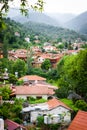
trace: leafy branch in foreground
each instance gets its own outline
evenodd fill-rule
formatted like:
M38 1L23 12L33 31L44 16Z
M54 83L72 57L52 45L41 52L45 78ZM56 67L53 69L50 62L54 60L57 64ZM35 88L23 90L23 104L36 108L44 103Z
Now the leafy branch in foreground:
M37 2L33 5L29 3L29 0L21 0L17 3L21 3L19 4L20 8L20 12L24 15L27 16L28 15L28 11L31 7L32 8L36 11L41 11L42 13L44 6L44 1L42 0L37 0ZM7 13L8 13L10 6L11 3L15 1L16 0L0 0L0 30L2 28L3 30L4 23L3 18L6 14Z

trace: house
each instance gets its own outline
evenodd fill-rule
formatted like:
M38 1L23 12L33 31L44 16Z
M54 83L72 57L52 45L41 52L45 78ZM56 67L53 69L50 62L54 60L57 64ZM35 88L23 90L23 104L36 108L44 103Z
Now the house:
M4 130L4 121L0 116L0 130Z
M48 46L44 46L43 49L47 52L52 51L56 51L57 50L55 46L47 45Z
M42 98L47 100L50 96L51 97L55 92L54 93L54 89L51 88L46 85L35 85L31 84L29 85L25 86L27 85L21 86L16 86L15 89L15 94L16 98L30 99L29 98L29 97L38 98L36 99L41 99Z
M37 82L46 82L46 78L40 77L42 76L34 75L28 75L24 76L20 78L18 79L20 80L24 80L22 81L32 83Z
M36 104L36 105L30 107L30 106L26 108L23 108L22 112L24 113L28 113L30 120L29 118L30 122L32 122L36 121L38 116L42 116L55 117L55 116L58 117L58 122L65 121L63 122L68 122L68 124L71 120L71 109L62 102L56 98L54 98L49 100L48 101L48 102L40 104Z
M20 37L20 33L19 32L15 32L15 36L16 36Z
M21 59L26 61L27 57L27 50L25 49L18 49L15 51L9 51L8 54L8 58L11 60Z
M47 103L49 109L47 113L47 115L51 115L52 117L56 115L58 116L59 120L59 122L64 121L64 122L68 122L68 124L71 120L71 109L66 105L62 102L56 98L52 98L54 99L49 100ZM51 122L52 122L52 121L51 120Z
M58 62L62 57L64 55L60 54L55 54L47 53L43 53L45 54L38 55L34 61L32 63L33 67L41 67L41 64L47 59L49 59L52 66L52 67L56 67L56 66Z
M13 120L6 119L4 122L7 130L27 130L25 127L17 123L12 121Z
M77 114L71 123L68 129L69 130L87 130L87 112L79 110Z

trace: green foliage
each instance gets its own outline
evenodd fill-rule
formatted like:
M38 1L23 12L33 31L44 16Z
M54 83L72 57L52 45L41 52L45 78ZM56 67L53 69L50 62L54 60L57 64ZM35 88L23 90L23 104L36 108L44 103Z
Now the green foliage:
M32 72L28 74L33 75L37 75L47 78L48 76L46 72L45 72L40 68L32 68L31 71Z
M12 68L8 68L11 67L10 62L7 58L1 58L0 60L0 64L1 72L5 72L5 68L9 69L8 70L8 71Z
M27 72L29 75L32 71L32 64L33 58L32 60L33 52L33 51L30 47L27 51Z
M87 111L87 103L83 100L78 100L77 102L76 100L75 106L79 109L85 111Z
M41 65L41 67L42 69L47 71L48 70L51 68L51 64L49 59L46 59Z
M15 61L10 61L9 59L4 58L0 59L0 63L1 71L4 72L5 72L5 68L9 69L8 70L9 75L10 77L9 81L12 82L12 80L14 84L17 80L15 76L14 77L15 72L18 72L18 75L19 77L25 75L27 70L26 64L25 61L21 60L22 59L18 59Z
M2 96L3 100L8 100L10 97L11 91L9 87L10 86L3 86L5 87L0 87L0 95Z
M13 67L13 73L18 72L18 76L20 77L26 74L27 69L26 65L24 61L20 59L18 59L14 62Z
M11 83L16 84L17 80L18 79L14 76L16 75L10 74L9 75L9 80L8 78L10 84Z
M26 38L25 34L26 35L25 31L26 32L24 28L21 24L17 23L14 21L10 20L10 18L6 18L8 19L4 19L6 26L6 28L1 31L0 32L0 41L2 44L3 53L5 58L9 55L7 55L7 50L14 48L14 49L19 48L26 48L28 45L29 44L25 42L25 36ZM15 35L16 32L20 35L18 36Z
M3 57L6 58L8 57L8 53L7 49L8 43L8 39L5 35L3 42L3 49L2 47L3 51Z
M37 119L37 126L42 127L44 124L44 117L42 116L38 116Z
M87 66L86 68L87 64L87 50L82 50L84 51L80 51L77 55L66 56L66 58L63 58L58 65L58 71L60 75L60 77L58 81L58 86L59 84L61 91L65 86L65 90L72 90L74 91L81 96L85 98L85 97L87 93Z
M1 106L0 107L0 116L1 116L5 119L7 119L10 115L10 106L11 108L10 103L5 103Z
M59 99L63 102L69 107L73 110L76 111L78 111L79 108L73 103L73 101L66 98L62 98L64 99Z
M15 0L1 0L0 2L2 6L1 5L0 12L0 21L2 21L3 16L6 15L7 11L8 13L9 7L9 2L13 2ZM28 9L26 8L29 8L30 3L29 2L25 0L21 0L20 9L21 13L26 16L28 15ZM33 5L31 5L31 9L32 7L35 11L36 10L42 11L43 10L44 2L43 0L37 0L37 2Z
M17 117L13 119L13 121L19 124L23 123L21 119Z
M56 80L60 77L59 76L58 72L56 68L53 68L49 70L47 74L47 79L50 80Z
M0 106L0 116L2 116L5 120L7 118L17 122L18 123L22 123L21 120L20 113L22 109L22 105L24 101L25 100L20 99L16 99L14 103L13 104L9 103L4 102L6 103L2 103L4 104Z
M87 48L87 44L84 44L80 47L84 48Z
M16 83L16 85L23 85L24 81L22 80L18 80Z
M55 95L59 98L67 98L68 94L68 88L64 86L63 86L59 87L59 88L55 90ZM64 85L65 85L65 84L64 83Z
M15 98L14 101L15 101L14 104L17 105L22 105L24 101L24 99L20 98L19 99Z
M36 99L32 97L29 97L29 102L30 104L43 103L47 101L46 99Z
M58 27L56 27L49 25L42 24L30 22L27 23L23 25L25 26L23 27L28 28L26 29L30 31L27 33L31 34L32 32L32 35L30 35L30 40L32 36L38 35L39 39L41 42L41 43L48 42L54 43L58 44L58 40L57 40L59 37L59 41L63 40L64 38L65 42L64 43L65 47L68 47L68 43L71 38L72 43L73 42L77 39L78 39L79 36L82 40L84 38L82 37L84 36L80 35L74 31L71 30ZM86 38L85 41L87 39L85 35L84 37ZM32 41L34 41L33 39Z
M62 125L60 124L51 124L46 126L51 130L58 130L58 128Z
M63 43L57 46L59 49L63 49L64 48L64 44Z
M22 105L17 104L16 106L15 104L13 110L12 108L13 113L16 113L19 117L20 112L22 109Z

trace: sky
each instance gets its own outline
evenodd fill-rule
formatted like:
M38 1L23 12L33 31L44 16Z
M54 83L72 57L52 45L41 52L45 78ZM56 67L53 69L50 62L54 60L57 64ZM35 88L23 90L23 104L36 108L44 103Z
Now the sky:
M53 13L51 12L55 13L53 12L58 13L68 13L79 14L84 12L87 11L87 0L44 0L45 3L44 8L44 12L50 12ZM18 0L14 0L15 2L15 6L18 6L18 2L19 4ZM27 0L30 1L32 3L34 3L38 0Z
M53 12L66 13L70 13L79 14L85 11L87 11L87 0L44 0L46 3L44 9L46 12Z

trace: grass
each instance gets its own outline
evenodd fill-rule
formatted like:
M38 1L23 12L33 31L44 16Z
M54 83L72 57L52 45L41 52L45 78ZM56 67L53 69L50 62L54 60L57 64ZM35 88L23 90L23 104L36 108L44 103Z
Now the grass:
M73 110L77 111L78 109L79 108L75 107L75 104L74 106L73 101L65 98L64 99L60 99L60 100Z
M58 81L54 80L50 79L52 80L48 80L47 82L56 87L58 87Z
M30 104L43 103L47 101L48 100L42 99L32 99L34 100L30 99L29 102Z

